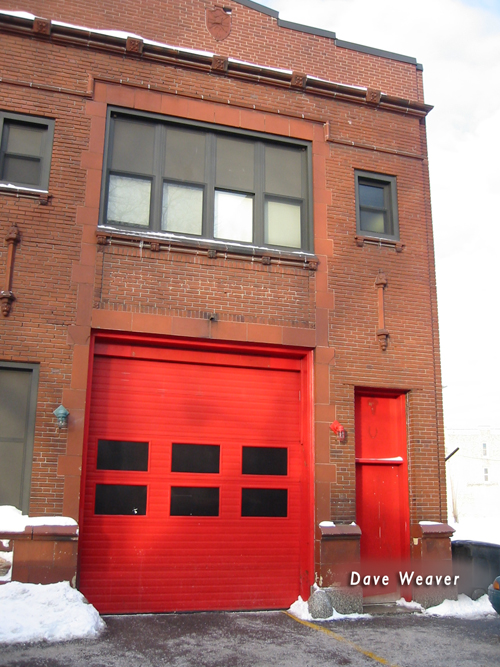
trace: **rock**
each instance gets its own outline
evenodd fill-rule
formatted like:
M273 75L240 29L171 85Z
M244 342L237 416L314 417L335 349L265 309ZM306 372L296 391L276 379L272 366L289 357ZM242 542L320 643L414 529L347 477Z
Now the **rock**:
M0 576L4 576L8 573L11 568L11 564L10 561L9 561L4 558L0 557Z
M333 609L341 614L363 613L363 603L362 590L360 586L354 586L350 587L329 587L324 589L328 596Z
M314 619L322 619L329 618L333 612L333 608L331 604L330 599L326 591L322 589L318 589L313 592L308 601L308 606L309 612Z

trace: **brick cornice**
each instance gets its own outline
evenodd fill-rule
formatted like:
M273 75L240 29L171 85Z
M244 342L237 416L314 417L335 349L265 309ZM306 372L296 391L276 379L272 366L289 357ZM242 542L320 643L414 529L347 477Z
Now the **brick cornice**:
M134 36L134 49L131 48L131 36L95 30L35 17L31 18L5 13L0 15L0 31L8 32L57 44L68 45L101 51L147 61L152 61L210 72L214 72L214 53L162 44ZM321 79L302 73L298 87L297 72L245 62L229 57L223 74L230 77L244 79L257 83L285 87L294 90L298 94L308 93L324 97L332 97L356 103L421 117L425 117L433 107L418 101L401 98L363 87L348 85ZM45 30L40 30L41 24Z

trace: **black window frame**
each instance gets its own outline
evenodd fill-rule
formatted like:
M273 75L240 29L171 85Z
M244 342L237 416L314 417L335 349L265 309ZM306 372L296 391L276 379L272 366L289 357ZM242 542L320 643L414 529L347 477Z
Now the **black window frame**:
M108 106L99 223L99 227L118 229L141 236L147 236L152 233L160 239L176 239L234 247L243 249L268 248L277 251L310 254L314 252L312 185L312 150L310 141L276 136L208 123ZM155 151L154 162L154 173L151 178L151 193L149 226L108 221L107 217L110 175L122 175L140 179L149 177L143 173L118 171L111 168L111 161L113 153L113 122L116 118L155 123L155 145L161 148ZM168 126L206 133L205 177L203 182L180 181L163 175L163 167L165 158L163 134ZM202 231L200 235L161 230L163 184L167 183L203 188L203 208ZM242 188L234 189L217 185L215 172L216 156L216 140L217 136L252 141L255 148L255 169L253 190ZM266 145L297 148L304 150L301 167L302 187L301 197L297 197L266 192L264 180L264 150ZM251 242L221 238L214 235L215 195L216 191L253 196L253 237ZM278 201L285 203L298 203L301 208L301 246L282 246L265 243L266 210L265 201Z
M48 192L54 136L55 120L51 119L23 114L19 114L11 112L0 111L0 186L11 185L20 188L36 191ZM39 157L32 154L31 159L40 159L40 176L37 184L9 180L3 178L4 167L4 163L8 138L8 128L10 124L17 125L22 125L29 127L45 128L45 132L42 138L42 143ZM25 158L31 156L23 154Z
M356 233L361 236L399 241L400 239L397 191L397 181L396 177L367 171L355 170L355 190L356 212ZM386 224L384 232L379 232L362 229L362 210L384 212L386 215ZM383 190L384 204L383 208L372 207L364 204L361 200L359 188L360 185L368 185L373 187L377 187Z

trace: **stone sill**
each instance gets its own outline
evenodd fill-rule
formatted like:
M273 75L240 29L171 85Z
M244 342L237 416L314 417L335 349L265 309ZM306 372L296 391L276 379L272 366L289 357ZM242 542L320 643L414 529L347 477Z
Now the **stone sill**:
M13 196L17 198L25 198L37 200L41 205L45 205L49 204L53 196L46 191L44 191L22 187L17 187L0 183L0 194L9 196Z
M365 244L370 245L374 245L382 247L394 248L397 253L401 253L405 248L405 244L399 241L392 239L383 238L367 236L363 235L356 235L354 238L355 242L358 247L363 247Z
M35 526L27 526L23 532L16 532L0 531L0 540L34 540L63 541L74 541L78 540L78 526L64 526L39 525Z
M361 528L357 525L337 525L333 526L319 526L320 530L321 530L322 540L343 539L358 539L361 535Z
M306 269L310 271L316 271L319 264L318 258L312 253L298 251L296 252L256 246L248 246L219 242L208 239L196 239L182 238L157 234L124 231L111 227L101 226L96 229L96 236L98 245L117 245L133 247L149 250L153 252L173 252L203 256L213 259L229 259L244 260L254 262L258 261L265 265L283 265Z
M425 538L428 537L451 537L455 531L453 527L444 523L436 523L432 524L416 524L411 527L411 536L416 538L421 537Z

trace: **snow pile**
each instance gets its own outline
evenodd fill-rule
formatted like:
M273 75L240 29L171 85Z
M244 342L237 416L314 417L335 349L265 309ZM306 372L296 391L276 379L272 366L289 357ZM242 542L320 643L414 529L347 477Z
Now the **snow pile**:
M433 616L464 618L479 618L487 616L496 616L497 614L493 608L486 594L475 601L463 594L458 594L458 600L446 600L438 606L427 609L424 613Z
M439 605L425 610L419 603L412 601L409 602L402 598L395 603L397 605L424 615L445 617L466 618L470 619L487 617L497 615L490 602L487 595L484 595L479 599L475 601L463 594L458 594L458 600L446 600ZM309 612L308 605L299 595L298 600L292 604L288 611L297 618L301 620L312 621L319 620L313 618ZM321 619L321 621L333 620L371 618L370 614L351 614L345 615L337 613L334 609L333 615L326 619Z
M0 507L0 532L22 533L27 526L74 526L78 524L74 519L67 517L53 516L31 517L22 514L22 512L13 506L5 505Z
M44 641L54 642L75 639L96 637L104 630L105 624L94 607L87 602L81 593L70 587L68 582L47 585L12 582L0 586L0 605L1 613L0 634L0 643L14 643Z
M396 603L396 605L407 609L416 611L417 612L423 611L423 607L418 603L414 601L406 601L402 596Z
M472 518L474 519L463 518L457 524L450 519L449 523L456 531L452 537L452 541L459 540L466 540L486 542L500 545L500 522L489 519Z
M495 616L496 614L486 594L479 599L475 601L463 594L458 594L458 600L451 600L447 599L437 606L425 609L418 603L413 601L407 602L403 597L396 602L397 605L416 612L421 612L425 615L446 617L465 618L479 618L489 616Z
M350 614L341 614L333 610L333 614L329 617L324 619L314 619L309 612L308 603L306 602L299 596L297 601L292 604L289 609L288 612L300 620L312 621L316 621L320 620L322 622L331 620L352 619L371 618L370 614L360 614L356 613Z

